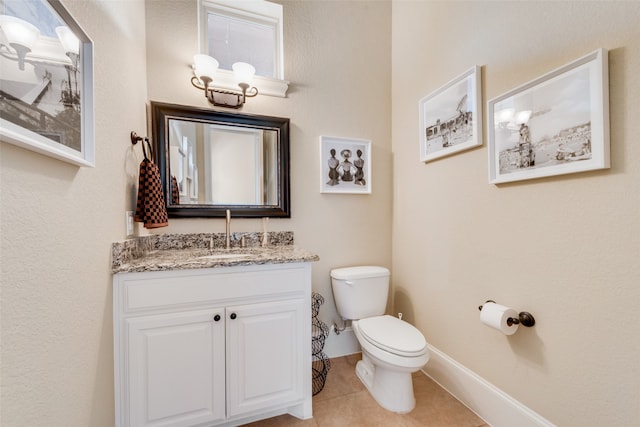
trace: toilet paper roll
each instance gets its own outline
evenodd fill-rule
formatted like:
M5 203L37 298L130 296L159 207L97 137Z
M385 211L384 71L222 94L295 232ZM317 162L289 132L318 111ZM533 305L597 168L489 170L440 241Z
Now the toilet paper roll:
M510 327L506 319L511 318L518 319L518 312L515 310L505 306L491 302L487 302L482 307L480 314L480 319L482 323L499 331L506 335L512 335L517 331L519 324L512 324Z

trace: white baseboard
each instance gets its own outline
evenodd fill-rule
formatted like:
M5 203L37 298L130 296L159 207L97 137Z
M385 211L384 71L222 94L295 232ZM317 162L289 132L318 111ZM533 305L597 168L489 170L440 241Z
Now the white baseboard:
M424 373L432 379L491 426L496 427L556 427L552 423L514 399L496 387L434 347L429 344L430 359L423 369Z

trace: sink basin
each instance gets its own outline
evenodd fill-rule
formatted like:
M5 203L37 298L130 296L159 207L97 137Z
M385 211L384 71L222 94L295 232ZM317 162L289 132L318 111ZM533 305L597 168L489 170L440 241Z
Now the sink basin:
M251 256L248 254L213 254L211 255L201 256L197 258L200 259L208 259L215 260L220 259L218 260L233 259L241 259L246 258Z

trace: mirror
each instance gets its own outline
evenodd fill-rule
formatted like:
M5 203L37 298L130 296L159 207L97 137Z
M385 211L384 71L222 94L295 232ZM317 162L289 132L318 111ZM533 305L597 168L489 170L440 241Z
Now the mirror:
M154 158L160 170L167 210L170 217L224 217L228 208L235 217L290 217L289 164L289 119L273 117L233 113L193 107L151 102L154 148Z

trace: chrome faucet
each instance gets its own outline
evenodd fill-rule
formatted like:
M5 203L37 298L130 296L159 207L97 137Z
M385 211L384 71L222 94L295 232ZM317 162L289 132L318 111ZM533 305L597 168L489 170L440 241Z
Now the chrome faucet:
M226 213L226 247L227 251L231 247L230 242L230 228L231 212L227 208Z

